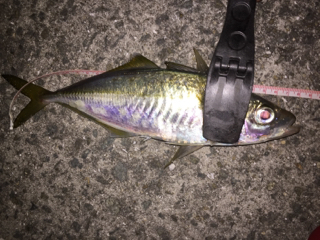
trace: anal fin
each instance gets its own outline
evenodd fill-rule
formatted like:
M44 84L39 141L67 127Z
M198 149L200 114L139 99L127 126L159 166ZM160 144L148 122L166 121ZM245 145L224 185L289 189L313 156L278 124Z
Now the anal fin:
M183 145L182 147L181 145L175 154L170 161L170 162L167 163L164 168L168 167L169 165L173 163L176 159L184 157L202 148L204 146L202 145Z
M114 128L102 123L100 123L100 125L107 129L110 134L110 137L117 138L121 138L137 136L136 134L124 131Z

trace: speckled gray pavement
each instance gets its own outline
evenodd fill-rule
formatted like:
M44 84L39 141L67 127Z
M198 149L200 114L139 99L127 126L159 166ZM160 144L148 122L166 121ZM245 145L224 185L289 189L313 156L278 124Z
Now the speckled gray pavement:
M242 147L206 147L174 163L175 169L162 169L177 149L162 142L137 137L124 139L108 138L108 133L99 126L58 105L50 105L18 129L9 132L8 108L15 90L1 78L0 85L0 239L207 239L245 239L250 240L277 239L306 239L312 230L320 224L320 101L294 98L267 97L281 106L293 112L302 128L299 134L285 139L258 145ZM223 25L226 8L226 0L139 0L135 1L35 0L1 0L0 7L0 72L19 76L29 80L37 76L54 71L69 69L91 69L108 70L126 62L135 53L140 53L163 67L166 60L177 62L190 66L196 66L192 48L196 47L209 63ZM320 44L320 2L316 0L305 1L285 0L276 1L264 0L256 5L256 84L320 90L319 60ZM57 90L85 77L67 75L47 78L37 82L51 90ZM15 105L15 116L27 102L27 98L20 96Z

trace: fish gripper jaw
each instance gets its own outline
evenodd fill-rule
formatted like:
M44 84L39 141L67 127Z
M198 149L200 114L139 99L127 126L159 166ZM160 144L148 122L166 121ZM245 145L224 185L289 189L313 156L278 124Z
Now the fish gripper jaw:
M251 95L254 78L254 55L255 51L254 38L254 16L256 0L229 0L228 3L226 18L222 32L211 62L208 74L205 93L203 117L203 136L207 139L215 142L234 143L238 141L246 115Z

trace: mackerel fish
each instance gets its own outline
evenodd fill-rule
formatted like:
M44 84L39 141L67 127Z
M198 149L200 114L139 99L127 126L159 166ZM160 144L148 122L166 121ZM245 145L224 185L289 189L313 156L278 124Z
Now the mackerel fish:
M163 141L180 147L169 163L178 158L183 157L205 146L231 146L255 144L286 137L299 132L299 126L293 125L296 119L293 114L256 95L252 94L238 143L229 144L207 140L202 135L204 94L205 90L207 66L199 53L195 50L198 70L171 62L166 62L167 68L163 70L154 63L141 55L136 55L130 62L107 72L88 78L62 89L52 92L34 84L27 85L21 92L32 100L20 113L14 121L14 128L18 127L47 105L51 103L57 103L74 111L91 120L107 129L114 137L144 136ZM21 88L28 82L15 76L9 75L2 75L9 83L17 89Z

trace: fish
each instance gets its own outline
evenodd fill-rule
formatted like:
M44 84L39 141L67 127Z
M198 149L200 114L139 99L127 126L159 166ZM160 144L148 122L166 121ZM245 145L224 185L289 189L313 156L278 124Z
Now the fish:
M234 146L256 144L287 137L299 132L300 127L294 124L296 120L295 116L290 112L257 95L252 94L240 136L238 142L231 144L220 142L214 142L204 138L202 134L204 98L208 67L198 51L194 49L197 63L197 69L172 62L165 62L167 68L161 68L150 60L139 54L135 55L128 63L98 75L90 77L54 92L48 90L34 84L30 84L24 87L21 92L31 100L15 119L13 128L17 128L50 103L57 103L93 121L108 130L112 137L123 137L142 136L162 141L166 143L179 146L178 150L166 166L170 165L174 160L184 157L205 146ZM28 82L16 76L6 74L1 76L18 90Z

